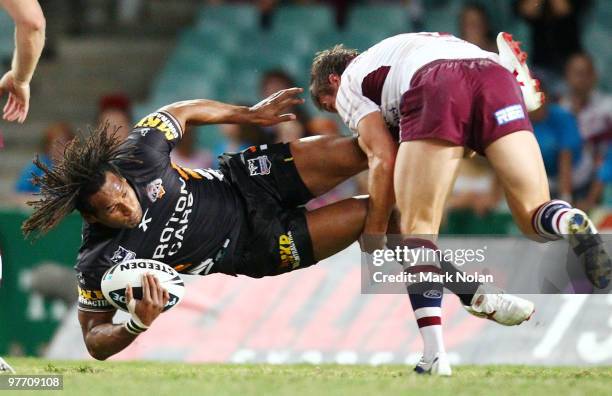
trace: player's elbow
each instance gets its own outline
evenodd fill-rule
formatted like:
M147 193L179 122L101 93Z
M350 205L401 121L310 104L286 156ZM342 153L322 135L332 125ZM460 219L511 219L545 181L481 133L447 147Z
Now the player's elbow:
M99 361L104 361L110 356L95 354L89 354L95 359Z
M21 28L30 32L45 32L46 28L46 20L42 12L38 13L33 13L25 15L21 18L15 20L16 25Z
M370 169L378 173L385 174L392 174L395 166L395 155L386 152L370 156L369 165Z
M88 337L86 337L85 342L87 350L91 357L97 360L102 361L107 359L113 355L103 348L100 344L93 341Z
M101 361L106 360L108 356L106 356L103 354L102 354L96 350L91 348L88 345L87 349L90 356L95 359Z
M88 344L87 349L90 356L97 360L102 361L106 360L107 359L112 355L104 352L91 347Z

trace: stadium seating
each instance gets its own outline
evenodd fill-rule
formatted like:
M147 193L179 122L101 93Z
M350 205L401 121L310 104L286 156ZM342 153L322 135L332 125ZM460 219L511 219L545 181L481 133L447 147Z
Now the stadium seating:
M612 90L612 48L610 45L610 30L605 28L605 25L601 25L596 19L590 23L586 24L583 36L583 41L586 51L592 55L593 55L595 64L599 74L600 86L608 91Z
M247 4L226 4L228 5L203 6L197 18L195 26L196 30L207 30L211 27L217 27L224 31L252 31L257 30L259 19L258 11L255 6ZM232 29L227 29L230 25Z
M378 36L380 35L389 36L405 32L409 32L413 30L412 24L406 6L402 5L378 5L374 6L366 6L356 7L350 12L348 26L350 31L371 34Z
M274 15L274 28L276 29L283 25L289 28L304 32L305 31L317 33L329 30L335 25L335 22L332 10L328 7L323 5L312 5L310 6L287 6L279 8Z
M593 8L591 11L590 16L597 25L604 26L610 26L610 21L612 21L612 2L605 0L595 0L593 3ZM606 40L609 41L609 38Z
M426 12L423 19L424 29L425 31L438 32L445 32L454 34L458 34L458 20L459 12L462 6L462 2L455 1L439 0L435 0L431 2L424 2Z

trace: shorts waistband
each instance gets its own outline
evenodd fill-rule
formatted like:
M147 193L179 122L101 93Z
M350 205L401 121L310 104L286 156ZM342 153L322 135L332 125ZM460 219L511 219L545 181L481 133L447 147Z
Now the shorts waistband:
M463 58L459 59L438 59L428 63L420 67L413 75L410 82L410 86L412 86L413 81L417 78L422 74L426 72L430 69L438 65L443 64L466 64L478 62L483 64L500 65L495 61L491 59L487 58Z

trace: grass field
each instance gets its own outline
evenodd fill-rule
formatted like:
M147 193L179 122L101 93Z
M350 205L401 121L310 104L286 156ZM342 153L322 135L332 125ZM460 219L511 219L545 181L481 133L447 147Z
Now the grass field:
M518 366L456 366L453 378L424 377L413 374L408 366L399 366L281 365L226 365L141 362L105 362L53 361L37 359L8 358L18 374L64 374L64 391L24 391L14 392L0 391L0 395L13 393L19 395L53 393L65 395L99 395L112 396L135 395L145 396L154 395L313 395L321 396L326 395L471 395L612 395L612 367L587 368L565 367L553 368Z

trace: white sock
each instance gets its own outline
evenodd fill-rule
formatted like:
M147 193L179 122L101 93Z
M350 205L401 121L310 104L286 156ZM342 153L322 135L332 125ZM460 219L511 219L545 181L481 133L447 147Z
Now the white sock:
M425 360L429 361L433 359L436 354L445 352L442 328L441 323L441 309L437 307L426 307L426 308L415 309L415 314L424 345L424 351L423 356ZM440 323L438 324L434 324L422 323L424 322L429 322Z

